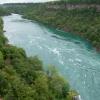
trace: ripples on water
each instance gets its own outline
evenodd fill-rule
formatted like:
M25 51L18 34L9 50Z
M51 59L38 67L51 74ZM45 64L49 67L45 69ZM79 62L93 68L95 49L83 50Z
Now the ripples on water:
M31 21L24 19L22 19L20 15L13 14L13 15L2 18L4 19L4 30L6 30L5 34L9 40L9 43L21 47L25 49L28 56L30 56L39 55L42 60L43 60L45 65L50 64L51 64L55 65L58 70L65 79L67 78L70 82L71 86L77 90L80 94L82 98L82 100L100 100L100 55L96 53L93 49L89 48L92 47L86 42L82 39L77 36L57 30L49 28L47 28L41 25L34 22L32 23Z

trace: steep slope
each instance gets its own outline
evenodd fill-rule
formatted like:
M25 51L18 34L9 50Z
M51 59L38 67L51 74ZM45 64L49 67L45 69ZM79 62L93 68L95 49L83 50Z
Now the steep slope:
M100 51L100 5L92 2L93 3L86 3L84 4L80 2L80 4L78 3L74 3L73 1L74 4L63 2L50 2L52 3L35 4L19 4L11 5L13 4L7 5L10 11L18 13L23 15L23 17L33 20L35 20L45 24L50 25L59 29L62 30L73 33L77 34L83 37L87 40L91 42L91 43L96 49L96 50Z
M53 71L51 66L51 70L46 71L43 70L43 65L41 60L40 60L36 57L27 57L24 50L8 44L7 41L6 37L3 34L3 22L1 18L0 19L0 99L5 100L72 100L72 98L77 94L73 91L72 91L70 87L68 82L64 80L61 76L60 77L54 69Z

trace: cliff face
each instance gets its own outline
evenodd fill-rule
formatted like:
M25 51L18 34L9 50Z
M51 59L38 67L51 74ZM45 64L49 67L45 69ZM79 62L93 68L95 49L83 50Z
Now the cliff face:
M71 3L54 2L50 2L48 3L27 4L20 4L11 5L10 8L8 4L8 7L12 12L19 13L25 16L23 17L29 19L38 21L45 24L48 24L59 29L69 32L77 34L85 38L86 38L86 40L90 41L95 48L96 46L97 51L100 51L100 2L99 4L95 4L77 3ZM25 5L25 7L21 6L24 5ZM89 8L91 9L88 9Z
M99 11L100 13L100 5L98 4L99 5L95 4L66 4L58 5L54 4L50 5L49 4L45 6L50 9L66 9L70 10L75 9L79 9L86 8L84 9L89 8L96 8L98 12Z

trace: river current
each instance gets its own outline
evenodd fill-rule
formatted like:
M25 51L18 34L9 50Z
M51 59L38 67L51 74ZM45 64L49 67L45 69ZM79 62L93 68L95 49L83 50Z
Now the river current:
M90 44L83 39L78 36L76 36L73 34L65 32L55 29L44 26L34 21L33 22L29 20L25 19L22 18L21 15L15 14L11 14L13 15L3 17L4 23L5 36L8 38L10 44L12 44L19 47L24 48L28 56L33 56L38 55L44 62L45 67L47 67L47 65L53 65L63 77L69 81L73 89L75 89L80 93L82 100L100 100L100 54L99 54L94 50L93 49Z

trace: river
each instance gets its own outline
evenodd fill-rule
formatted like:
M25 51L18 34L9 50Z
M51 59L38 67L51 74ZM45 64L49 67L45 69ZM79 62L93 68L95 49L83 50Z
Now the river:
M100 54L99 54L94 50L93 49L89 43L84 41L85 40L81 38L78 36L74 36L76 35L72 34L55 29L44 26L34 21L33 22L29 20L25 19L22 18L21 15L15 14L11 14L13 15L3 17L4 23L5 36L8 38L10 44L12 44L19 47L24 48L28 56L32 56L37 55L41 58L40 59L44 61L45 68L48 65L54 65L55 67L62 76L69 81L73 89L75 89L80 93L82 100L100 100Z

